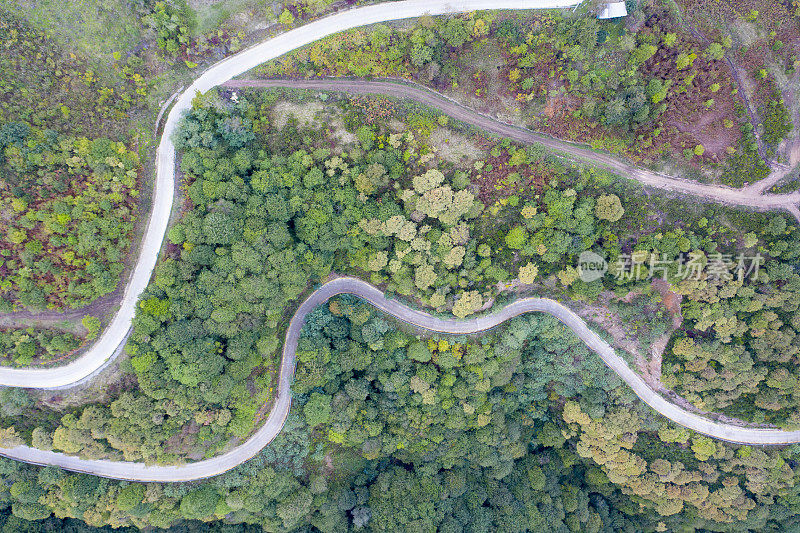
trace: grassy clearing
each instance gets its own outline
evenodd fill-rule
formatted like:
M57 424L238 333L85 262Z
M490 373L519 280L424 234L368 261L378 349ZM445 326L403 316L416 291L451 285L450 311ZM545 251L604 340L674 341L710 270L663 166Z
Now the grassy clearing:
M273 118L275 125L278 129L283 129L290 117L294 118L302 126L312 126L317 127L321 125L316 116L323 110L322 104L318 102L312 102L305 104L298 105L288 102L281 102L275 106L273 113Z
M192 0L188 2L194 13L195 18L194 35L199 36L214 30L234 18L241 18L245 26L262 26L275 18L270 2L255 0Z
M481 149L467 137L453 132L444 128L437 128L431 135L429 141L434 148L438 150L440 156L445 160L456 164L460 164L469 166L475 161L486 155L485 151Z
M104 61L110 61L114 52L128 52L138 44L141 37L137 16L129 2L122 0L71 0L67 2L56 0L40 0L33 2L22 0L9 0L9 7L13 8L37 28L51 36L68 48L75 48L88 57Z

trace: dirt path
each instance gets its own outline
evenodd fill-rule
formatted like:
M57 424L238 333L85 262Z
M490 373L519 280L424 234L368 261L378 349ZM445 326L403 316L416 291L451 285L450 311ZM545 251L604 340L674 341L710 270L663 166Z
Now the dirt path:
M800 84L800 72L786 82L782 92L782 97L786 106L790 113L793 126L793 130L780 148L781 152L786 159L787 164L772 163L773 171L768 177L749 186L749 189L758 194L765 192L779 183L792 173L800 163L800 96L798 92L798 84Z
M34 311L26 310L9 313L0 313L0 325L7 326L24 325L33 321L38 323L49 324L66 321L79 321L86 316L103 317L112 312L118 303L124 290L123 279L114 291L95 300L90 305L65 311Z
M663 354L676 328L674 328L655 339L649 347L643 346L635 337L631 336L626 326L618 316L605 307L585 305L579 307L578 315L595 324L614 339L614 346L617 351L623 351L633 356L633 363L641 378L650 388L668 399L672 403L689 412L733 426L757 428L766 425L751 423L744 420L719 413L702 410L673 390L665 386L661 380L661 370ZM642 353L644 349L648 349L646 353Z
M725 204L743 206L760 210L783 209L788 211L800 221L794 208L800 201L800 192L785 194L773 194L757 193L751 188L734 189L729 187L703 184L685 179L669 176L635 166L606 154L599 153L579 145L560 140L514 125L502 122L492 117L466 107L432 90L415 85L392 82L332 78L307 80L279 79L261 80L231 80L222 85L231 88L262 88L279 87L344 92L350 94L377 94L414 101L434 108L455 119L492 133L524 143L542 145L554 151L566 154L573 159L586 162L610 169L620 175L637 181L647 186Z
M768 178L740 189L700 184L689 180L665 175L634 166L608 155L511 124L505 123L485 114L467 107L441 94L420 86L388 81L372 81L340 79L294 80L288 79L269 80L231 80L221 85L232 88L259 88L282 87L346 92L353 94L381 94L393 97L413 100L437 109L458 120L496 134L529 144L540 144L552 150L568 154L578 161L586 161L612 170L624 176L651 187L689 195L719 203L749 207L760 210L785 209L800 223L800 211L795 207L800 201L800 193L778 195L763 193L786 176L792 169L783 167L775 169ZM62 312L49 311L41 312L23 311L0 315L0 325L25 325L34 321L46 324L67 320L75 320L87 315L104 316L119 304L124 288L120 288L83 308ZM800 164L800 139L796 139L796 156Z
M122 461L90 460L25 446L1 449L0 455L33 464L57 466L69 470L117 479L175 482L207 478L229 470L253 457L281 431L291 405L291 386L295 369L295 354L306 315L318 306L337 294L352 294L366 300L381 311L415 326L446 334L472 334L495 327L520 314L531 312L549 313L559 319L596 353L646 403L659 413L680 425L716 438L738 443L762 445L779 445L800 442L800 432L769 428L744 428L711 420L683 408L654 391L624 360L575 313L553 300L534 298L519 300L493 313L461 321L437 318L389 299L375 287L355 278L341 278L324 284L299 306L287 329L275 403L265 424L243 444L217 457L184 465L166 466ZM353 9L292 30L218 63L199 76L179 98L167 117L158 151L153 205L137 263L111 324L85 355L67 366L49 370L0 369L0 378L4 385L41 388L66 388L90 379L122 351L131 326L138 298L149 282L168 223L174 195L175 150L170 138L183 112L190 108L196 91L205 92L262 63L334 33L371 23L430 14L439 14L508 7L516 9L566 7L571 1L547 0L504 1L500 0L408 0ZM747 191L699 184L637 168L608 156L498 121L469 109L430 91L396 84L393 89L379 83L370 90L369 83L340 80L342 90L357 93L379 93L408 98L441 109L454 118L521 142L538 143L572 157L605 166L646 185L725 203L763 209L787 209L800 218L800 193L783 195L753 194ZM320 85L304 87L320 90L330 90L334 81L319 80ZM281 86L302 88L302 82L283 80Z

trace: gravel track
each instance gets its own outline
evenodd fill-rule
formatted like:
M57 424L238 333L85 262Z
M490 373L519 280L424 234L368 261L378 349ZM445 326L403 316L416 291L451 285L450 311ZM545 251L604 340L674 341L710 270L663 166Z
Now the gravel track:
M531 131L522 127L506 123L462 105L455 101L432 90L415 85L393 82L330 78L308 80L280 79L233 80L224 83L224 87L235 88L258 87L262 88L279 87L342 92L352 94L377 94L414 101L436 109L453 118L497 135L528 144L539 144L555 151L565 153L573 158L612 170L622 176L639 182L646 186L696 197L713 202L752 208L759 210L784 209L789 211L800 202L800 192L788 194L760 194L751 186L739 189L723 186L702 184L689 180L670 176L631 165L612 156L594 151L576 144Z

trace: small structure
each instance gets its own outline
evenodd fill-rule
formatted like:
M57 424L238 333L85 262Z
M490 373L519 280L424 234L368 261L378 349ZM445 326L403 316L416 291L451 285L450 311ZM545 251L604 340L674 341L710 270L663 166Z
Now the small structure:
M615 1L613 2L604 3L600 8L598 12L598 19L608 19L619 18L627 16L627 11L625 1Z

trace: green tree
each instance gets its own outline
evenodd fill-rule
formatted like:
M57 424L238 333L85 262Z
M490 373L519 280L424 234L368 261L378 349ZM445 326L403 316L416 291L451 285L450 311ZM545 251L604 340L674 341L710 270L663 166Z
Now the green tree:
M284 9L278 18L278 21L282 24L286 26L291 26L294 22L294 17L292 13L288 9Z
M145 486L137 483L133 483L120 490L117 496L116 503L118 508L123 511L129 511L142 503L145 495Z
M187 519L202 519L207 518L213 514L221 497L216 489L213 485L207 484L199 488L193 490L188 493L181 499L180 506L180 512L183 517Z
M448 45L453 48L460 48L469 38L469 34L465 26L465 21L459 18L451 18L446 21L444 25L440 29L440 34Z
M523 226L519 225L515 225L508 233L505 238L506 245L510 248L516 250L522 249L527 241L528 235Z
M356 135L360 142L363 149L368 151L372 149L375 139L375 133L370 126L364 125L357 129Z
M4 416L15 417L21 415L25 410L33 405L33 402L24 389L18 388L2 388L0 391L0 411Z
M307 422L310 427L314 427L329 422L331 411L331 397L317 392L313 392L304 406L303 411Z
M212 212L205 216L203 223L203 233L208 244L217 244L226 245L232 243L235 233L232 218L227 214L220 212Z
M431 360L432 355L426 343L422 341L416 341L408 345L408 349L407 351L408 355L412 360L424 363Z
M95 339L101 328L101 322L99 318L90 315L86 315L80 322L87 331L87 334L86 338L89 340Z
M638 67L638 66L643 64L655 54L657 50L657 47L651 44L646 43L639 46L630 54L629 58L629 62L633 65Z
M303 488L299 488L290 494L276 506L276 512L283 522L283 525L286 530L291 530L298 526L310 512L313 499L313 497L307 489Z

